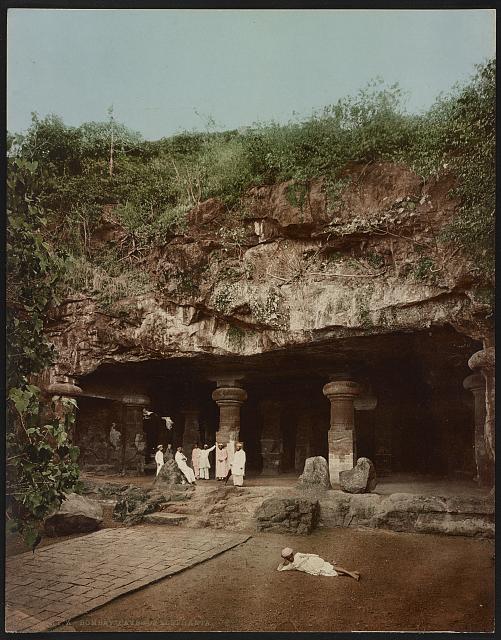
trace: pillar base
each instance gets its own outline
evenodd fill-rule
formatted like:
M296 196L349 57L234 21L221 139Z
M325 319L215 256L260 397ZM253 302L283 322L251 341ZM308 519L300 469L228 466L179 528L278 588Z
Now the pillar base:
M329 471L331 484L339 484L339 474L341 471L350 470L354 467L353 434L352 430L331 430L328 432L329 452Z

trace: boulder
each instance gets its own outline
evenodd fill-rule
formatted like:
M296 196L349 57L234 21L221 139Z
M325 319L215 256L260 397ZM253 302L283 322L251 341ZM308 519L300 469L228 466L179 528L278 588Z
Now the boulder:
M58 510L46 518L44 525L45 532L50 536L68 535L74 533L84 533L94 531L99 527L103 520L103 510L101 505L96 501L75 493L71 493L66 495L65 499Z
M299 477L298 482L298 486L304 488L320 488L331 489L330 481L328 463L324 457L320 456L314 456L306 459L303 473Z
M138 487L131 486L119 496L113 511L113 519L121 521L128 525L137 524L143 520L144 516L153 512L171 500L171 496L156 490L145 490Z
M179 469L178 464L172 459L168 459L160 470L159 474L155 478L153 485L158 488L175 485L181 485L186 483L186 478Z
M308 535L317 525L319 518L319 502L316 500L311 500L300 498L267 498L256 510L255 515L258 530L281 533L290 533L302 535Z
M349 493L368 493L374 490L377 484L375 468L373 463L367 458L362 457L357 460L356 466L353 469L339 472L339 480L342 491Z

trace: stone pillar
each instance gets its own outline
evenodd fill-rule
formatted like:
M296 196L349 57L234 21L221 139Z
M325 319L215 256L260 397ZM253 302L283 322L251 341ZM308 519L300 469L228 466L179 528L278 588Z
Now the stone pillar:
M75 378L67 376L58 376L53 383L46 388L46 393L52 396L55 415L59 420L64 421L67 429L69 439L71 443L75 443L75 431L76 411L72 408L65 408L60 400L54 402L54 398L59 396L62 397L76 398L82 395L83 391L78 385Z
M485 414L484 433L486 452L493 466L495 462L495 351L494 347L487 347L482 350L477 352L471 356L468 362L469 367L473 370L480 370L485 381Z
M263 462L262 474L266 475L275 475L280 472L282 452L283 447L280 421L281 407L279 402L267 400L262 403L261 408L263 420L262 424L261 441L261 451Z
M199 409L186 409L181 412L184 417L184 428L182 444L185 455L190 459L192 448L195 443L203 444L201 438L199 420Z
M486 450L485 433L486 406L485 399L485 380L481 374L472 374L465 379L463 383L464 388L472 392L474 399L474 418L475 434L474 438L475 446L475 457L477 472L477 482L482 486L490 486L493 482L492 471L489 457Z
M230 439L237 441L239 437L240 425L240 407L247 398L247 394L244 389L236 385L235 380L217 380L218 388L212 393L212 397L219 407L220 415L219 424L219 428L216 434L216 443L228 443Z
M332 484L339 484L339 471L352 469L356 461L356 453L354 443L354 399L360 394L360 386L355 382L348 379L334 379L323 387L323 392L331 402L331 408L330 429L328 434L329 450L329 471Z
M124 475L127 469L136 470L137 466L137 450L135 446L135 442L136 434L143 433L143 408L150 404L149 398L141 394L125 396L121 398L122 406L122 420L123 424L121 444L121 449L120 472Z
M312 425L311 415L308 412L299 416L296 425L296 435L295 458L294 467L296 472L303 473L305 461L310 455L310 445Z

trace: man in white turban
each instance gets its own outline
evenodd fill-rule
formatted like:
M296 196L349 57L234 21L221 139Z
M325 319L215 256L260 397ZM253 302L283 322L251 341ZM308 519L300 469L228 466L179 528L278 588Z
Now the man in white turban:
M216 452L216 469L215 473L218 481L221 481L225 479L227 475L229 470L228 461L228 453L225 444L219 443Z
M277 567L277 571L296 570L308 573L312 575L317 575L333 577L340 575L346 575L351 577L358 581L361 578L359 572L355 571L351 572L337 565L334 560L330 563L325 561L316 554L309 554L294 552L292 548L286 547L281 551L282 563Z
M155 454L155 460L157 468L156 473L157 477L161 469L164 464L164 460L163 447L161 444L157 446L157 450Z
M178 447L174 458L180 470L186 478L189 484L196 484L196 480L194 472L187 464L187 458L182 451L182 447Z
M245 473L246 455L241 442L237 442L235 446L235 452L231 464L231 473L233 480L234 486L243 486L243 482Z
M211 466L209 459L209 453L215 449L216 444L209 448L205 443L203 449L200 449L199 458L199 467L200 479L209 480L209 470Z

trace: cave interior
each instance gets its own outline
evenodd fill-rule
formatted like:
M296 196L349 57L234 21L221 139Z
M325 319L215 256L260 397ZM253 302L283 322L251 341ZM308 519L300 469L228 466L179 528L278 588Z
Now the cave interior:
M343 372L360 384L367 402L356 405L354 435L356 458L366 456L374 462L378 476L404 472L454 478L472 479L475 475L474 399L463 387L463 380L469 375L468 358L483 345L447 327L423 331L391 333L320 341L250 356L191 353L163 359L101 364L95 371L78 379L84 395L79 398L75 434L76 443L80 446L83 466L107 462L110 458L109 430L113 421L123 430L121 396L140 392L150 399L141 423L146 441L146 462L150 462L157 444L183 445L188 458L193 444L183 440L186 408L198 411L199 443L214 444L219 422L219 408L212 398L217 378L235 375L248 395L240 410L240 437L246 451L248 473L266 473L262 443L266 428L268 406L274 405L274 436L279 457L278 473L302 473L305 457L318 455L328 458L328 432L330 425L330 404L322 390L332 374ZM161 416L171 416L173 428L168 430Z

